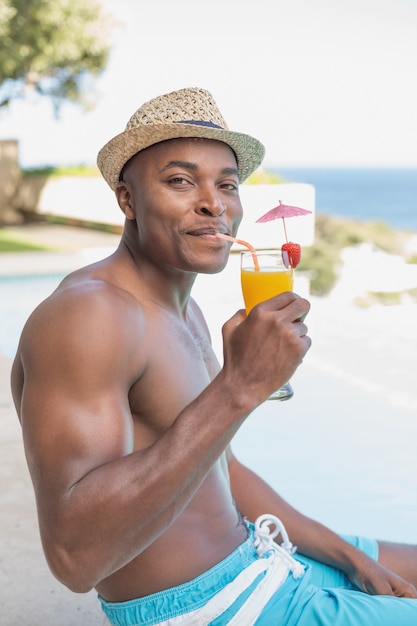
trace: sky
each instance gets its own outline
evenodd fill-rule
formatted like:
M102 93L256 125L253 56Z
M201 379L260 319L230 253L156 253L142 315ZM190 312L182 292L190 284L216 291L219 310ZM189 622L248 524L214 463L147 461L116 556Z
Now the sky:
M97 106L88 113L73 105L64 105L59 121L54 119L50 103L32 98L14 102L8 110L0 112L0 139L18 139L21 166L28 167L44 165L93 164L99 149L113 136L123 130L129 118L142 103L160 94L184 87L197 86L210 90L231 129L255 135L266 147L265 167L294 166L417 166L417 0L185 0L103 0L107 9L115 16L118 25L112 37L112 51L107 69L95 83Z

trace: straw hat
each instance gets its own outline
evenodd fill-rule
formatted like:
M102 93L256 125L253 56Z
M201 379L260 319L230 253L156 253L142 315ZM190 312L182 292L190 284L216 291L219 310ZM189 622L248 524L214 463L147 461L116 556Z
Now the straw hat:
M134 113L128 122L125 131L112 138L98 153L97 164L104 178L114 191L118 182L121 170L128 160L140 151L155 144L169 139L193 137L219 140L229 145L236 155L240 182L246 179L260 164L264 155L264 147L259 141L248 135L230 131L210 93L201 88L186 88L154 98L143 105Z

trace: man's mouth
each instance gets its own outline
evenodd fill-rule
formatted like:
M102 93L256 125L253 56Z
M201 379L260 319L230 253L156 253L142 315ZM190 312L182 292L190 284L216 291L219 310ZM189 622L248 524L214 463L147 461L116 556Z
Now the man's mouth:
M195 236L211 236L216 238L217 234L218 233L227 234L227 230L225 229L206 228L208 227L204 228L200 228L190 231L187 232L188 235Z

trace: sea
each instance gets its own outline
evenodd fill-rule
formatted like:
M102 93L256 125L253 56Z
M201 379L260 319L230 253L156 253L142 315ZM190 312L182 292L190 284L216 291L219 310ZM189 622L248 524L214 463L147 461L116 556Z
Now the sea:
M316 192L316 212L368 221L381 221L386 223L394 229L417 232L417 168L353 167L275 167L268 170L280 175L285 181L309 183L315 186Z

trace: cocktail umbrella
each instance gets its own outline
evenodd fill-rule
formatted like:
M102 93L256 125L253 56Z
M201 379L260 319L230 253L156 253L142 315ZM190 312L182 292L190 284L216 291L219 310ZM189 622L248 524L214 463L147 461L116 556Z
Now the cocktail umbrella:
M284 229L286 241L288 242L288 240L285 223L285 218L304 215L311 214L311 211L299 207L288 205L283 204L279 200L279 205L270 210L255 221L258 223L262 223L272 221L279 218L282 218Z

